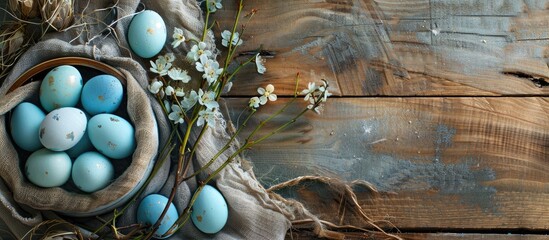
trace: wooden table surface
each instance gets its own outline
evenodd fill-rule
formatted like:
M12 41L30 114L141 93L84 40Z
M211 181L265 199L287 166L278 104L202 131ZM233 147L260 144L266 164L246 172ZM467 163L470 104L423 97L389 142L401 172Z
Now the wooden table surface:
M230 110L236 118L241 108L258 87L273 83L280 100L261 111L254 121L259 121L278 109L292 96L295 74L300 71L302 78L300 88L305 88L308 81L328 80L333 97L328 103L322 115L310 114L282 133L250 150L247 155L252 162L258 179L267 187L304 175L322 176L339 179L352 185L363 211L374 220L391 222L384 227L410 239L548 239L549 229L549 1L539 0L356 0L320 1L310 0L274 1L264 0L247 0L245 12L255 8L259 10L246 29L244 52L262 44L263 49L276 54L266 62L267 74L259 77L252 66L239 75L229 99ZM279 192L302 201L321 218L343 225L348 224L369 228L355 211L344 211L341 195L327 193L322 183L310 181ZM235 13L235 0L229 0L216 17L222 29L226 29ZM274 123L281 123L301 109L295 106ZM376 194L356 180L368 181L378 190ZM364 237L359 233L349 233L350 238ZM274 129L267 127L263 134Z

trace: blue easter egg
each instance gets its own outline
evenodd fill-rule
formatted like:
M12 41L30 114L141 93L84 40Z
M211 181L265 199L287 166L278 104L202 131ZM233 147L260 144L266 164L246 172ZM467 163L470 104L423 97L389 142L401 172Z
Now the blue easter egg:
M39 96L42 107L48 112L61 107L74 107L80 99L80 96L83 84L82 76L76 68L66 65L62 65L53 69L46 75L41 84Z
M121 159L130 156L136 148L136 144L134 134L134 128L129 122L122 118L112 114L104 113L96 115L89 120L87 129L88 135L93 146L101 153L110 158L117 159Z
M201 192L199 194L192 208L191 219L195 226L201 231L205 233L212 234L219 232L225 225L227 221L228 217L228 209L227 204L224 198L220 192L213 187L209 185L205 185Z
M158 194L151 194L144 198L139 205L137 211L137 222L143 224L148 225L152 225L156 223L167 204L168 200L166 197ZM160 226L154 234L154 237L159 238L167 232L171 226L175 223L178 218L178 213L176 208L173 203L170 203L168 210L165 215L161 222ZM166 236L166 238L170 236Z
M73 181L78 188L83 191L89 193L97 191L107 186L112 180L114 176L114 168L110 161L104 156L97 152L89 151L91 152L86 152L80 155L75 161L72 168L72 177Z
M143 58L151 58L161 51L167 39L167 33L166 26L161 16L155 12L150 10L146 10L134 16L128 28L128 41L131 48L136 54Z
M98 75L87 81L82 89L81 100L83 107L89 114L94 115L101 113L111 113L117 110L122 101L123 93L123 87L119 80L113 76L109 75Z
M60 186L66 183L70 177L72 164L70 157L65 152L55 152L44 148L32 153L28 158L25 165L25 173L28 179L33 183L38 186L47 188Z
M43 147L40 141L39 136L40 123L44 120L45 116L44 112L34 104L26 102L22 102L13 111L11 116L10 127L11 134L14 141L16 145L23 149L27 151L35 151Z

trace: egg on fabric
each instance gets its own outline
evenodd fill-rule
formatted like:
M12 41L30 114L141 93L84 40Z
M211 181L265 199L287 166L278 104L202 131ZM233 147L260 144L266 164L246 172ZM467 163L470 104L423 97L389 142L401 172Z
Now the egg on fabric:
M40 141L43 146L53 151L64 151L73 147L81 140L86 130L87 123L87 119L83 111L79 109L70 107L66 107L62 108L56 109L46 115L40 126L39 132L38 133Z
M41 123L45 117L44 112L40 108L33 104L27 102L23 102L18 105L13 111L11 116L10 127L10 131L15 144L24 150L32 152L37 150L43 148L38 135L39 129Z
M209 185L205 185L201 192L199 194L192 208L191 218L193 223L199 230L205 233L212 234L219 232L225 225L227 221L228 217L228 209L227 204L224 198L220 192L213 187Z
M105 113L96 115L89 120L87 129L90 140L93 146L101 153L110 158L117 159L126 158L132 154L136 147L134 128L128 121L118 116L111 114Z
M168 202L168 198L162 195L156 194L151 194L144 198L139 205L137 211L137 222L142 224L149 225L154 225L157 221L162 213ZM168 210L163 218L159 227L154 234L154 238L162 238L161 236L165 234L176 221L179 216L176 208L173 203L170 203ZM167 236L163 238L170 237Z
M85 192L90 193L100 190L107 186L112 180L114 176L114 168L109 159L97 152L91 151L90 152L86 152L77 157L73 164L72 171L72 179L75 185L81 190Z
M122 85L118 79L111 75L98 75L87 81L82 89L81 100L83 107L89 114L94 115L101 113L111 113L117 110L122 101L123 91Z
M25 173L29 181L38 186L47 188L60 186L66 183L70 177L72 164L70 158L66 153L53 151L43 148L32 153L28 158L25 165Z
M158 54L164 46L167 38L167 33L166 26L161 16L155 12L150 10L146 10L134 16L128 28L128 42L132 50L139 56L143 58L150 58Z
M46 75L41 84L40 89L39 96L42 107L48 112L61 107L74 107L78 103L83 85L83 80L81 74L75 67L67 65L62 65L53 69Z

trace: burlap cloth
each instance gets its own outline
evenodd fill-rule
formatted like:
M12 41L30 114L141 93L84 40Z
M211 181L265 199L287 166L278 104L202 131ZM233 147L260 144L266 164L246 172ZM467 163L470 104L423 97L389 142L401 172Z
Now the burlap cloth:
M3 82L2 93L23 72L38 63L50 59L65 56L81 56L96 59L125 71L132 76L142 89L146 89L150 78L147 74L148 62L130 53L126 38L126 29L131 20L131 15L144 8L156 11L164 18L169 32L168 41L171 41L171 33L174 27L184 28L186 36L197 39L203 28L202 11L195 0L153 0L147 1L131 0L95 0L89 1L77 1L75 8L77 23L89 23L82 27L77 27L61 33L49 33L22 56L8 77ZM242 164L243 159L237 157L215 180L215 184L225 197L229 207L229 221L221 232L215 235L207 235L200 232L190 222L171 239L283 239L293 219L317 219L297 202L289 201L266 191L255 178L253 171ZM44 220L44 211L39 211L17 201L13 197L12 186L3 181L7 177L3 176L0 180L0 218L9 225L10 231L20 238L33 226ZM229 138L227 131L221 128L214 130L209 129L198 146L194 167L203 165L224 145ZM173 168L174 162L166 161L159 172L138 200L153 192L159 192L167 196L174 180ZM159 137L159 146L163 146L170 132L169 123L156 101L148 94L157 122ZM180 213L185 208L196 186L197 179L192 179L180 185L179 190L174 202ZM113 2L117 2L118 22L110 34L98 35L102 32L107 33L105 26L95 21L105 17L107 10L91 12L112 6ZM135 204L116 224L122 226L135 222ZM168 48L163 52L173 52L180 58L186 54L187 46L174 49ZM218 161L223 161L236 150L237 143L221 156ZM209 168L214 169L222 163L218 162ZM229 132L233 126L227 120ZM214 38L210 35L208 41L212 42ZM53 211L56 206L50 206Z

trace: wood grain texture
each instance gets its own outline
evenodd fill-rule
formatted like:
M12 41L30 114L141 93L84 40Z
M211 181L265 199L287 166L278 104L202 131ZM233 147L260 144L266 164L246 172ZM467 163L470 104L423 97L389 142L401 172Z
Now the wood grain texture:
M398 235L407 240L545 240L549 239L549 235L536 235L530 234L526 235L514 234L467 234L445 233L404 233ZM313 235L309 232L291 231L293 232L289 232L287 239L298 240L315 239L319 239ZM377 239L372 237L368 234L352 232L348 232L345 239L349 240L358 239L364 240L365 239Z
M291 128L256 146L246 154L253 161L257 178L267 187L303 175L320 175L348 182L359 180L368 181L380 191L376 194L359 184L352 185L365 212L375 220L388 220L401 229L512 229L549 230L549 116L549 98L535 97L522 98L497 97L445 98L431 97L427 98L349 98L331 99L322 115L310 114L295 123ZM303 200L315 212L325 219L346 224L361 224L360 220L353 211L341 211L341 194L326 192L327 184L311 181L281 191L284 195ZM259 135L266 134L298 112L299 107L293 107L266 126ZM254 118L251 127L283 105L289 99L280 99L276 105L266 106ZM246 99L229 99L229 107L235 121L241 110L237 107L245 104ZM247 136L251 129L246 128L241 136Z
M479 1L473 0L456 1L452 0L354 0L326 1L300 0L284 1L250 0L245 2L245 12L254 8L259 10L246 29L242 51L251 51L261 45L263 49L275 52L276 56L267 60L268 72L262 77L257 75L253 66L247 67L236 81L232 95L247 95L268 83L276 83L279 94L292 95L295 72L301 72L304 79L302 87L309 81L325 78L331 83L332 90L336 95L353 96L449 96L536 95L549 95L549 87L538 87L547 84L549 73L547 63L549 32L547 25L549 18L548 1L522 0ZM224 1L225 8L217 12L215 17L220 23L221 29L230 29L231 21L235 14L236 0Z

